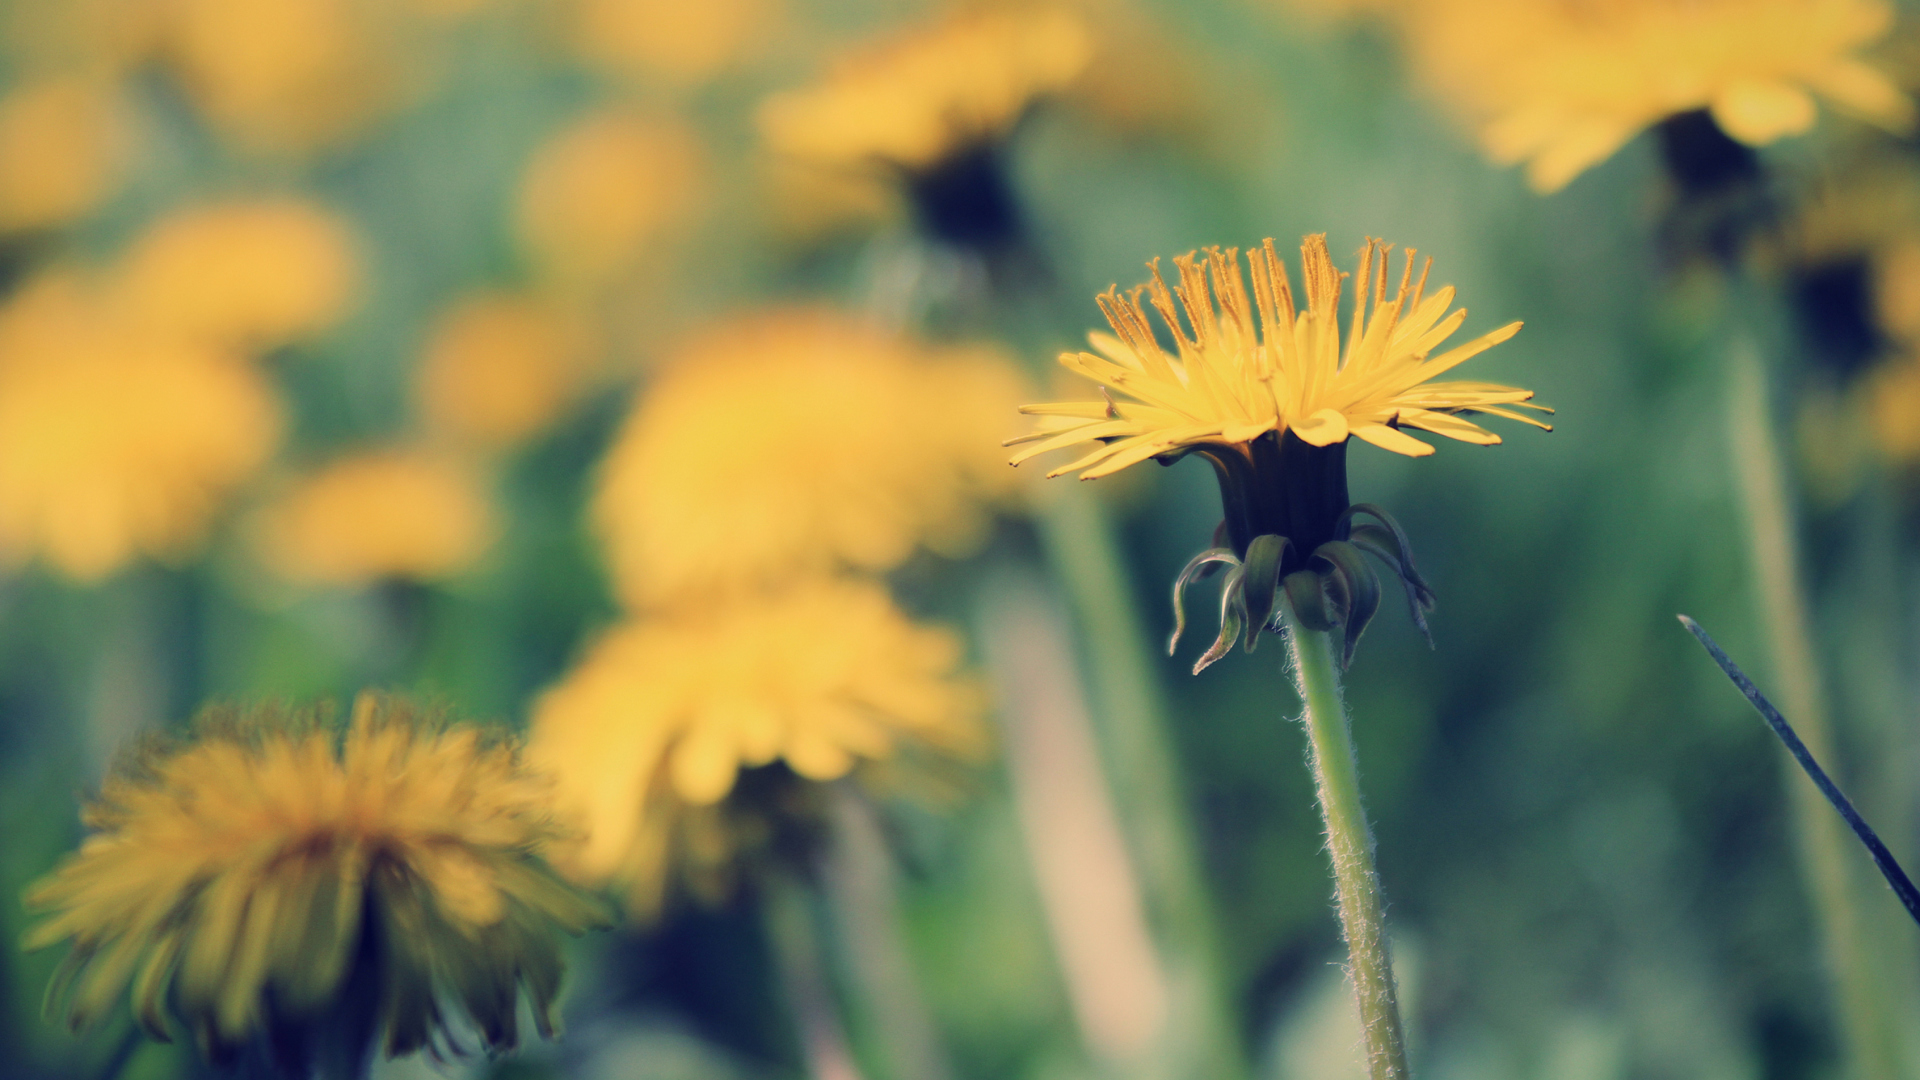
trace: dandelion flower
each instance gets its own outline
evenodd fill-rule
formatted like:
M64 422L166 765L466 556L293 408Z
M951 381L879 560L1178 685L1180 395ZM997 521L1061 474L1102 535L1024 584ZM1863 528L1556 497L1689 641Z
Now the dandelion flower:
M730 584L764 583L797 571L850 567L879 571L898 565L922 542L948 552L963 550L979 535L982 504L1008 494L1013 480L997 459L981 453L998 420L1019 398L1021 382L998 353L974 348L933 349L829 311L799 309L769 313L719 326L686 345L639 401L603 464L593 510L621 595L636 605Z
M1884 37L1893 20L1892 6L1880 0L1438 0L1402 6L1410 52L1427 80L1478 124L1481 143L1491 157L1502 163L1528 162L1528 182L1541 193L1555 191L1651 125L1676 114L1707 109L1726 134L1753 146L1810 129L1816 118L1815 96L1852 115L1902 134L1914 124L1914 104L1883 73L1859 58L1858 51Z
M276 199L197 207L165 216L135 241L115 271L121 302L133 316L165 331L254 348L278 346L311 335L335 323L344 313L360 278L355 239L342 219L315 204L295 199Z
M53 277L27 288L0 312L0 557L21 558L37 552L70 578L96 581L141 553L167 559L182 557L198 542L226 496L265 462L279 441L281 410L271 387L243 358L204 344L154 335L131 326L69 278Z
M704 153L696 133L680 121L609 111L586 116L561 132L538 150L527 170L519 196L518 229L521 240L541 270L565 286L600 285L638 260L649 244L663 237L697 205L705 174Z
M683 610L674 616L632 620L610 631L535 707L529 753L534 762L557 777L559 804L586 824L586 841L566 868L588 881L616 880L643 893L659 881L659 802L707 808L728 797L742 771L779 762L807 781L830 781L848 774L858 763L890 760L906 745L964 759L983 748L978 688L955 673L962 650L951 632L910 622L877 584L824 580L801 583L781 592Z
M558 417L578 388L585 366L583 332L572 321L552 308L524 298L501 294L480 294L460 302L441 316L432 332L417 379L417 391L425 420L433 429L462 442L491 447L506 447L534 435Z
M0 98L0 160L7 163L0 171L0 233L62 225L82 216L110 194L124 162L126 134L121 102L111 82L89 77L63 77L24 85Z
M1112 288L1098 299L1115 335L1090 334L1096 353L1063 353L1061 364L1103 387L1103 400L1025 406L1021 411L1044 418L1042 429L1009 441L1028 444L1012 462L1095 441L1099 446L1051 472L1095 479L1152 458L1167 462L1194 452L1214 466L1226 510L1221 547L1198 558L1180 582L1216 563L1257 560L1260 574L1286 576L1317 558L1348 560L1347 540L1356 533L1402 572L1419 621L1425 590L1398 526L1370 507L1382 524L1353 526L1344 454L1350 436L1407 456L1426 456L1434 447L1406 433L1410 428L1478 445L1497 445L1501 438L1461 416L1476 412L1548 427L1517 409L1549 410L1530 404L1532 391L1482 382L1431 381L1517 333L1518 321L1431 356L1466 320L1450 286L1426 295L1430 258L1415 278L1413 250L1407 250L1397 284L1390 287L1388 245L1370 240L1361 253L1349 327L1343 349L1339 311L1344 274L1336 270L1322 234L1303 242L1303 304L1297 308L1288 274L1271 240L1247 254L1253 291L1249 298L1237 248L1176 257L1180 285L1170 289L1153 263L1151 281L1125 295ZM1177 356L1164 352L1140 300L1143 291L1175 340ZM1256 593L1256 629L1264 623L1274 581ZM1365 582L1341 581L1337 587L1358 596ZM1343 576L1359 577L1364 562L1340 567Z
M716 0L695 4L669 0L575 0L575 33L581 52L590 60L611 70L644 72L674 84L691 85L707 81L764 45L783 15L781 0Z
M1091 57L1089 37L1080 21L1063 11L978 11L952 14L932 24L911 29L846 55L817 86L776 94L763 105L758 120L775 151L824 164L862 166L878 163L915 171L926 171L960 150L997 139L1015 124L1035 98L1068 85Z
M391 449L360 452L326 465L262 511L257 537L266 564L288 580L335 585L365 584L388 578L432 580L451 576L472 566L491 543L496 529L492 507L473 473L453 462L415 450Z
M282 1051L325 1029L364 1031L392 1056L447 1039L446 1009L463 1009L490 1049L514 1046L516 998L524 986L541 1035L553 1033L562 965L554 930L577 933L602 921L597 908L552 876L539 857L560 834L550 818L548 786L525 769L516 746L497 734L428 713L402 699L361 694L343 731L311 710L210 710L188 741L150 745L116 769L84 816L93 833L77 853L28 893L29 904L52 914L28 935L29 948L71 940L72 950L49 993L76 1027L97 1018L127 989L136 1020L152 1037L167 1040L169 1012L218 1059L260 1036ZM346 1048L356 1058L372 1048Z

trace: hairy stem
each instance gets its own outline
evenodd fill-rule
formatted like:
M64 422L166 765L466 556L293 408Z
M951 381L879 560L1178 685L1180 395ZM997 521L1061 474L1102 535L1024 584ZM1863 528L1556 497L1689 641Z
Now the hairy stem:
M819 921L809 886L776 874L768 883L761 903L766 930L809 1080L864 1080L850 1047L840 1009L823 957Z
M1365 816L1352 741L1333 650L1326 633L1303 627L1289 604L1285 605L1291 654L1298 689L1305 706L1303 720L1309 737L1310 759L1334 873L1339 915L1349 952L1348 972L1358 1003L1370 1080L1404 1080L1409 1075L1388 945L1384 935L1381 892L1375 867L1372 836Z

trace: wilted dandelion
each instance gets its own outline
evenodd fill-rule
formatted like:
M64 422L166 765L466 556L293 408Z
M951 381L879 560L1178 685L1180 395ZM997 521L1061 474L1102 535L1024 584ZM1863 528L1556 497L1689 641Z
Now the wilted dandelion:
M72 277L51 276L27 288L0 312L0 557L18 559L37 553L70 577L92 581L141 554L177 559L198 543L223 499L266 461L278 441L282 415L271 387L243 358L208 344L149 333L93 297Z
M1815 95L1844 112L1897 132L1909 131L1915 117L1912 102L1889 78L1857 55L1887 33L1895 13L1881 0L1438 0L1399 6L1410 51L1424 76L1477 124L1485 152L1501 163L1528 162L1528 180L1539 192L1553 191L1613 153L1641 130L1676 114L1705 109L1728 135L1755 146L1810 129L1816 118Z
M99 1018L125 991L145 1032L166 1041L172 1015L218 1060L251 1043L271 1046L286 1074L306 1077L318 1059L352 1063L380 1049L391 1056L460 1041L454 1014L463 1012L489 1050L515 1045L517 998L524 987L541 1035L554 1032L562 966L555 930L577 933L603 921L598 908L553 877L540 856L561 834L550 818L547 785L523 767L517 747L497 733L449 720L400 698L360 695L344 731L312 709L210 709L188 740L152 743L117 767L84 815L92 833L79 851L27 894L30 906L52 913L28 935L28 947L73 943L47 998L77 1027Z
M479 447L502 449L538 433L562 412L578 389L587 366L585 332L576 320L548 305L506 294L479 294L463 300L441 315L430 334L417 378L417 394L425 423L438 435Z
M265 563L289 580L342 585L365 584L391 578L421 581L448 577L470 567L485 551L497 531L491 504L475 472L449 459L413 449L369 450L336 460L304 479L262 511L257 538Z
M99 77L71 76L25 84L0 97L0 160L7 163L0 171L0 233L63 225L81 216L103 200L119 181L129 137L123 103L113 82Z
M647 245L675 230L700 200L705 174L705 155L697 133L678 120L616 111L590 114L559 132L537 151L526 172L518 198L518 235L539 269L564 288L600 285L649 254Z
M617 881L629 890L639 911L656 906L683 809L695 811L693 836L721 819L697 813L728 798L745 771L777 763L809 782L836 780L862 764L892 760L906 748L966 759L983 748L979 690L957 673L962 648L952 633L912 622L874 584L825 580L798 583L783 591L630 620L609 632L535 707L530 755L559 780L558 799L585 826L586 842L563 866L587 881ZM708 851L725 854L730 844L715 836Z
M1089 335L1100 353L1065 353L1060 362L1103 387L1102 401L1027 406L1022 411L1048 418L1048 427L1012 441L1034 443L1014 460L1093 441L1100 446L1049 475L1076 472L1090 480L1153 458L1165 463L1195 452L1214 466L1226 513L1213 547L1192 560L1173 585L1178 644L1182 589L1222 565L1230 568L1223 590L1220 637L1195 666L1195 673L1228 652L1245 627L1249 651L1266 629L1284 630L1291 650L1334 877L1373 1080L1405 1080L1407 1068L1378 886L1339 677L1380 601L1380 586L1365 556L1374 556L1402 579L1416 625L1433 602L1400 527L1379 507L1349 503L1344 449L1352 436L1409 456L1431 455L1433 447L1405 433L1410 428L1484 446L1500 440L1460 414L1481 413L1547 426L1524 415L1532 392L1488 383L1431 381L1519 331L1516 322L1431 357L1465 320L1450 286L1425 295L1430 258L1415 279L1413 251L1407 251L1397 285L1390 288L1387 244L1370 240L1361 254L1345 346L1339 325L1342 282L1321 234L1303 243L1303 304L1297 308L1288 275L1270 239L1249 254L1253 295L1249 298L1237 249L1177 257L1180 285L1169 289L1154 262L1152 280L1125 296L1112 289L1098 299L1116 336ZM1139 299L1143 290L1177 345L1175 357L1165 353ZM1325 632L1345 629L1337 656Z
M1007 361L988 349L926 346L828 310L792 309L726 323L689 342L639 401L604 462L593 509L621 595L638 606L701 589L771 582L794 572L851 567L877 571L896 566L921 543L946 551L962 550L980 534L982 503L1009 493L1012 477L980 449L1022 389Z
M321 331L342 317L359 284L360 271L356 240L346 223L330 211L302 199L284 198L208 205L176 211L160 219L135 240L119 262L112 277L117 301L130 316L161 332L252 348L276 347Z

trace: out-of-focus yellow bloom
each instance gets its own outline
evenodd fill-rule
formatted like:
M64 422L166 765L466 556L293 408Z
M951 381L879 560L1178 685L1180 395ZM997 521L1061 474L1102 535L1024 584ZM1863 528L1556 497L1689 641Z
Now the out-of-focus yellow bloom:
M564 285L592 285L606 281L646 255L646 246L671 230L695 207L705 175L704 154L694 130L679 121L613 111L593 114L569 126L540 149L527 170L519 198L518 223L520 236L539 268Z
M1875 275L1875 308L1881 327L1890 335L1901 341L1920 345L1920 234L1910 234L1875 252L1873 267Z
M543 696L535 707L529 757L557 778L559 805L586 825L586 841L562 868L589 881L619 880L644 900L659 884L669 806L710 806L729 796L742 769L782 762L803 778L825 782L845 775L859 763L890 759L906 744L960 759L977 755L984 747L979 688L955 674L961 653L957 638L945 630L915 624L897 610L882 587L866 583L824 580L801 583L777 593L687 609L672 617L631 621L607 633L567 677Z
M782 0L711 0L701 3L686 3L679 0L574 0L578 47L588 59L606 68L649 74L673 83L688 85L708 80L752 53L772 38L784 14Z
M450 576L470 567L486 551L496 532L493 510L475 475L453 462L413 450L374 450L339 459L308 477L262 512L257 536L262 557L271 568L290 580L340 585L363 584L386 578L429 580Z
M130 315L161 331L254 348L275 347L328 328L343 315L358 285L359 266L354 237L341 218L312 203L292 198L212 205L179 211L161 219L136 241L122 259L114 275L119 301Z
M1874 439L1882 452L1894 461L1909 465L1920 463L1920 359L1908 357L1879 366L1868 378L1866 394Z
M1884 36L1894 16L1885 0L1434 0L1401 6L1410 51L1423 75L1479 125L1480 142L1499 163L1528 162L1527 179L1541 193L1559 189L1584 170L1606 158L1642 129L1676 113L1705 108L1729 135L1755 146L1810 129L1816 118L1815 94L1842 110L1900 133L1913 126L1914 105L1886 76L1857 57L1859 50Z
M278 442L281 409L269 385L242 358L207 344L154 335L131 325L69 278L55 276L27 288L0 312L0 557L19 559L38 552L67 576L95 581L141 553L166 558L181 557L199 541L216 509L232 488L261 467Z
M988 349L927 347L828 310L797 309L763 314L719 326L684 346L638 403L604 462L593 509L622 596L636 606L691 592L774 581L797 571L851 566L877 571L898 565L921 543L949 552L963 549L979 535L981 501L1003 496L1018 479L987 448L1003 414L1017 402L1023 385L1002 356Z
M882 40L842 57L819 85L775 95L764 103L759 114L761 129L775 151L822 163L845 166L891 165L918 171L930 168L954 152L998 138L1011 128L1036 98L1067 85L1082 71L1090 58L1090 38L1080 20L1060 10L960 12Z
M319 148L351 134L393 102L400 87L395 59L382 51L392 38L369 21L379 5L363 5L354 0L174 0L165 40L181 79L196 104L217 127L245 147L274 152L299 152Z
M0 192L0 233L61 225L83 215L108 195L118 180L127 138L121 100L112 84L102 78L62 77L24 85L0 97Z
M444 1033L447 1008L463 1008L490 1049L515 1044L518 989L526 987L541 1035L553 1033L563 962L554 931L580 932L604 919L597 907L555 878L539 857L560 834L551 819L549 786L524 769L517 746L496 732L447 721L400 698L361 694L344 733L312 711L211 710L189 742L151 745L116 769L84 816L93 833L76 854L29 893L29 904L54 913L28 935L29 948L71 940L74 946L51 991L77 1027L99 1016L130 986L134 1015L153 1038L167 1039L169 1012L216 1054L262 1036L346 1016L365 1018L390 1056L418 1050Z
M1353 436L1398 453L1424 457L1434 448L1400 430L1409 427L1480 445L1498 444L1500 438L1458 415L1474 411L1547 426L1507 406L1549 411L1528 403L1532 391L1486 383L1429 381L1518 333L1517 321L1429 359L1429 353L1461 327L1467 310L1448 311L1456 291L1450 286L1424 295L1430 260L1413 279L1414 252L1408 248L1397 289L1388 289L1388 244L1371 240L1361 255L1350 330L1342 350L1339 307L1344 274L1336 270L1322 233L1302 243L1305 308L1296 311L1288 275L1270 239L1248 254L1254 296L1247 295L1237 249L1176 257L1181 284L1177 293L1164 284L1156 261L1145 291L1178 344L1177 359L1163 352L1136 290L1124 296L1112 288L1098 299L1116 336L1095 332L1089 338L1099 353L1065 353L1060 363L1112 392L1101 400L1024 406L1022 412L1060 420L1010 443L1032 442L1014 457L1014 463L1054 450L1097 440L1099 447L1052 472L1094 479L1157 456L1198 448L1246 456L1246 446L1265 434L1290 432L1311 446L1331 446Z
M581 327L549 306L505 294L481 294L465 300L442 315L428 343L418 377L418 392L423 415L433 430L461 442L496 448L510 445L531 436L553 421L569 402L585 371L585 344Z
M60 0L56 2L11 2L0 6L0 52L10 73L44 75L56 72L123 73L152 50L165 8L151 0Z

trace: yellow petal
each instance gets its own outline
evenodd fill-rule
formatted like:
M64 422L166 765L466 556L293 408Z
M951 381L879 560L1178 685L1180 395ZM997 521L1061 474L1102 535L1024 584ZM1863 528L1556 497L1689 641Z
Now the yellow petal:
M1346 416L1339 411L1331 408L1324 408L1302 420L1289 425L1295 434L1305 442L1311 445L1325 447L1342 441L1349 436L1349 426Z
M1808 78L1809 85L1829 99L1839 108L1900 135L1910 134L1915 126L1915 107L1911 98L1881 72L1857 60L1843 58Z
M1798 87L1772 80L1741 80L1730 84L1712 101L1711 109L1714 119L1729 135L1751 145L1763 145L1785 136L1803 132L1811 128L1816 118L1816 107L1811 97Z
M1387 450L1413 457L1427 456L1434 453L1434 447L1382 423L1355 426L1351 432L1354 436Z

